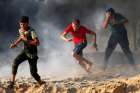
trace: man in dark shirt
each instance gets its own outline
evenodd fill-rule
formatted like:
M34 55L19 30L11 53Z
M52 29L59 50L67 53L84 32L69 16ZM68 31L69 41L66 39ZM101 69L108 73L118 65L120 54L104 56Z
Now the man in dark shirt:
M118 43L121 47L123 51L128 59L130 64L134 66L134 68L136 68L135 65L134 59L129 47L129 43L127 35L127 31L125 27L125 23L129 22L128 21L125 17L120 14L115 12L113 8L108 8L110 9L107 9L104 22L103 23L103 27L105 30L108 26L108 28L111 32L111 35L108 42L108 45L105 52L105 59L104 57L105 62L103 70L104 69L105 69L110 56L111 56L112 53L115 48L116 48L116 47Z
M10 48L14 48L21 42L25 43L24 44L24 49L22 51L15 59L12 66L12 77L11 84L9 85L13 86L15 81L15 76L16 78L17 71L19 64L21 64L23 61L28 60L30 66L30 70L31 74L38 83L41 84L45 82L41 81L40 77L37 72L37 62L38 58L37 53L37 47L39 44L39 40L36 34L34 29L32 29L29 25L29 18L26 16L22 16L20 21L19 23L20 27L19 32L19 37L15 42L11 44Z

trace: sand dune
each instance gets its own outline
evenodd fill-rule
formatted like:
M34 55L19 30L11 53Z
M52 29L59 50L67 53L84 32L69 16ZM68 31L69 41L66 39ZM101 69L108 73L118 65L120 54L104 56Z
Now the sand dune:
M103 80L101 81L88 79L87 77L79 78L72 78L61 80L49 80L44 78L44 81L46 81L46 84L39 86L33 79L29 78L24 78L24 77L17 79L16 84L13 89L8 87L9 81L8 79L1 79L0 84L0 93L140 93L140 75L136 75L138 76L130 77L132 78L121 77L109 79Z
M107 70L108 71L101 71L100 73L100 66L103 58L99 58L102 57L102 52L101 54L91 55L87 55L87 58L91 60L95 59L94 60L93 69L91 74L85 74L80 76L77 74L78 77L63 78L62 80L60 79L47 78L45 78L50 76L42 76L42 78L45 82L46 80L46 84L39 86L33 78L29 77L17 77L16 83L14 87L15 88L12 88L8 87L9 83L9 79L5 79L4 77L0 77L0 93L140 93L140 78L139 71L140 66L137 61L138 72L134 71L132 67L132 66L125 65L128 63L125 63L125 58L124 60L121 58L123 55L118 54L119 56L111 59L112 61ZM114 59L119 59L119 61ZM62 76L65 77L67 76Z

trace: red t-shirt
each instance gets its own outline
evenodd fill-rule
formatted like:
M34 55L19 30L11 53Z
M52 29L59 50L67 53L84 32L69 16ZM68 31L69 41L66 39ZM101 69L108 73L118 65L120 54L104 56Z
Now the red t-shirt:
M89 30L85 27L84 26L80 26L80 28L78 30L74 31L71 23L64 31L64 32L68 33L72 33L71 34L73 37L73 42L76 44L81 43L87 41L86 39L86 35L87 33L90 34L93 32Z

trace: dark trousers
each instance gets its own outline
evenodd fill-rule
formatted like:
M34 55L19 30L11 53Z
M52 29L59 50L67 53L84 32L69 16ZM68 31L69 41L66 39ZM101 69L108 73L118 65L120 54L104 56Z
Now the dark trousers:
M12 66L12 74L15 75L16 75L19 64L26 60L28 60L30 68L31 75L33 76L36 81L40 81L40 77L37 72L37 63L38 57L37 56L33 58L32 59L28 57L24 51L22 51L15 59Z
M119 37L111 35L111 36L108 42L108 45L105 52L105 56L104 61L105 59L105 63L106 65L114 49L115 49L117 45L118 43L121 47L127 58L128 58L129 64L134 65L135 64L134 59L129 47L129 44L127 35L124 35Z

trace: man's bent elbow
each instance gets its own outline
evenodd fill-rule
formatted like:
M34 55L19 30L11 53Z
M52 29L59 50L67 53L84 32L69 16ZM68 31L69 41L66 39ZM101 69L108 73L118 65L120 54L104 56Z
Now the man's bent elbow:
M40 44L39 40L36 44L38 47Z
M63 33L61 36L60 34L60 38L65 41L66 41L66 37Z
M60 35L60 38L63 39L65 37L62 35Z
M40 43L38 39L35 39L34 41L34 45L39 46L40 44Z

